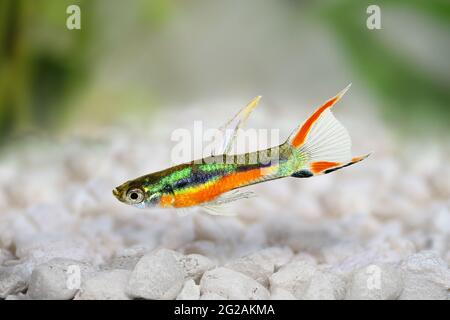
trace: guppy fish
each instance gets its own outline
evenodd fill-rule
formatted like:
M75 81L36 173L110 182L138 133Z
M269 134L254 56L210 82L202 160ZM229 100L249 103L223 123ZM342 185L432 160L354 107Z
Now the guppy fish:
M307 178L323 174L327 174L356 163L368 157L370 154L357 157L351 157L351 140L347 131L332 114L331 107L337 103L351 85L316 109L312 115L292 133L286 142L276 147L249 153L234 155L228 154L236 137L237 131L243 124L251 112L256 106L261 97L256 97L231 120L227 124L225 128L232 127L232 133L225 142L223 148L223 154L212 156L182 164L128 181L117 187L113 191L114 196L122 202L141 208L155 207L172 208L183 208L197 206L202 206L213 214L215 207L238 199L247 198L254 195L250 192L243 192L237 189L258 183L286 177Z

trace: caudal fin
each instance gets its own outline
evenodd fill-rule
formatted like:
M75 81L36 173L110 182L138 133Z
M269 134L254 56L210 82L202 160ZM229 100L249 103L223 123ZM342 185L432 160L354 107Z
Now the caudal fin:
M349 88L349 85L337 95L326 102L321 106L298 128L293 133L289 138L287 142L291 147L296 149L295 155L303 159L301 167L291 176L298 177L307 177L329 173L356 163L368 157L370 154L358 157L351 157L351 140L347 131L344 127L334 116L330 110L332 106L338 102Z

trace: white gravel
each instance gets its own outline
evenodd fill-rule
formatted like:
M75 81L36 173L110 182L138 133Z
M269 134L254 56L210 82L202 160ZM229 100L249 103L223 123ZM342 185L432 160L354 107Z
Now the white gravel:
M310 284L312 278L316 271L316 266L308 262L304 261L296 261L288 264L284 266L270 277L270 288L274 289L276 288L280 288L290 292L298 299L303 298Z
M241 273L222 267L220 267L206 272L203 276L200 282L200 289L201 295L209 295L211 294L218 295L226 299L245 300L263 300L269 298L269 291L255 280Z
M170 130L206 116L202 114L180 114L175 119L185 119L183 123L171 123L174 114L162 115L159 123L170 123L170 128L155 125L147 132L129 128L96 133L102 139L56 141L49 143L37 141L10 150L0 158L0 298L17 299L236 299L449 299L450 279L450 176L448 143L429 143L398 141L374 119L343 117L347 124L364 123L361 127L349 127L356 155L374 149L374 154L362 163L332 174L310 179L287 178L251 187L260 197L235 202L225 209L236 214L232 217L211 216L196 208L183 217L172 210L140 210L120 204L111 194L112 188L132 177L170 166ZM78 287L68 289L68 265L77 265L82 272ZM258 111L261 125L272 124L273 117L263 108ZM210 123L221 123L225 118L225 109L210 115ZM273 127L291 128L293 123L279 120Z
M194 280L190 279L185 282L185 283L182 289L178 295L176 299L179 300L198 300L200 297L200 286L195 283Z
M28 291L27 293L30 298L35 299L66 300L73 298L78 290L82 281L95 271L89 264L74 260L62 258L55 258L45 263L37 266L32 273L29 282ZM74 274L79 274L81 278L71 278Z
M178 262L184 271L187 277L191 278L198 282L204 273L209 270L214 268L217 265L213 261L206 257L198 254L189 254L187 255L183 255L175 256Z
M402 299L419 299L444 300L449 298L450 280L450 275L448 265L441 258L437 257L435 253L426 251L409 256L401 265L401 269L403 274L404 288L399 298Z
M349 286L347 291L346 298L351 300L356 299L387 300L398 299L403 289L403 279L401 271L396 265L390 264L384 264L380 265L372 264L372 265L356 270L352 275L349 282Z
M175 254L170 250L165 249L161 249L154 252L144 255L139 261L131 273L127 288L127 294L133 298L156 299L172 299L176 298L183 286L186 275L183 269L175 258Z
M127 270L122 270L118 269L118 270L105 271L99 272L90 277L85 281L83 283L75 298L79 300L127 300L131 298L125 293L131 272Z

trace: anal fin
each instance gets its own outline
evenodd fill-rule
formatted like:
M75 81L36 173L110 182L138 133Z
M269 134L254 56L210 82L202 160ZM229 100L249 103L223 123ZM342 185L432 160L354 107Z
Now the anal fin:
M240 199L246 199L257 196L254 192L249 191L245 191L233 190L235 191L230 191L223 194L218 197L212 201L199 205L208 212L207 213L214 215L230 216L234 216L236 213L230 213L225 210L228 209L225 205Z

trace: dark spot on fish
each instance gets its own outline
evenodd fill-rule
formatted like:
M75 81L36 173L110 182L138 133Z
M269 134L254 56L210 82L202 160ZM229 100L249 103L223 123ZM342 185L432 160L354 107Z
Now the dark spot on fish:
M173 194L174 192L172 186L171 186L167 184L167 185L164 186L161 191L164 193L169 194Z
M307 178L313 176L313 174L308 170L301 170L299 171L298 171L291 175L292 177L301 178Z
M348 163L342 166L329 169L325 170L324 173L325 174L327 174L335 171L349 166L355 163L356 162L352 162Z

